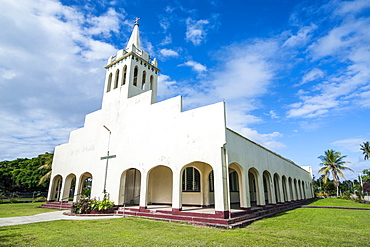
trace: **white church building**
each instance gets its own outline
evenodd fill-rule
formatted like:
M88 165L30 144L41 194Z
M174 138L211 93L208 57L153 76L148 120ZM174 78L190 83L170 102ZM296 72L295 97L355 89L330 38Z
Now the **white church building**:
M309 167L304 168L256 143L226 127L225 103L221 102L183 112L181 95L157 103L158 61L141 49L138 23L136 22L126 48L118 51L116 55L110 57L107 62L103 101L101 109L86 115L84 126L71 132L68 143L55 147L48 201L59 201L78 200L83 194L102 199L104 190L109 194L110 198L117 205L136 206L138 212L145 212L153 205L165 205L174 213L184 211L185 207L194 206L212 209L215 216L221 218L229 218L231 209L250 210L254 207L263 207L289 204L314 197L311 184L312 176Z

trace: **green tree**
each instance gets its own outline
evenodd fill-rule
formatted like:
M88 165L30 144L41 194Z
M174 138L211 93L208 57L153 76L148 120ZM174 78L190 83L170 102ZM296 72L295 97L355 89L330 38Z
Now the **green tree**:
M40 155L43 160L43 165L42 165L37 169L41 170L45 170L47 171L44 176L41 177L38 183L39 185L43 183L51 177L52 169L53 154L46 153L42 155Z
M368 142L363 142L365 143L359 145L361 146L360 150L363 151L364 159L365 160L369 159L370 157L370 143Z
M33 191L38 190L45 191L48 187L48 180L46 180L42 183L39 183L41 178L51 170L38 169L51 159L53 155L47 153L31 159L24 158L22 159L18 159L11 161L4 161L0 162L0 191L6 191L10 192L21 191Z
M344 176L342 172L342 170L349 170L354 171L350 168L343 165L346 163L350 163L346 161L343 160L347 157L346 155L342 156L340 152L337 152L331 149L326 151L325 150L325 155L322 155L318 157L322 162L320 163L323 167L319 170L319 173L324 175L324 179L323 180L325 184L327 180L330 175L333 177L334 186L336 187L337 191L337 197L339 194L338 187L340 183L340 178L344 178Z

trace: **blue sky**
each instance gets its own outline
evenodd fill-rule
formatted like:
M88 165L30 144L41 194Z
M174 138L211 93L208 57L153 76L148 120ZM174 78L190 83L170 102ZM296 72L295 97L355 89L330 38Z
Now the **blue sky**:
M228 127L263 145L303 166L312 166L316 177L320 162L318 158L325 150L333 149L346 155L352 169L358 171L370 168L370 163L363 160L359 145L365 141L370 141L369 119L370 113L370 0L342 1L294 1L290 0L230 1L207 0L167 1L155 0L137 1L81 1L31 0L10 1L0 0L0 27L0 161L24 157L32 157L45 152L52 152L55 146L68 141L70 131L83 126L84 116L88 113L100 109L105 72L103 68L108 58L126 45L136 17L140 17L140 30L143 49L158 59L161 72L159 78L159 101L182 94L184 98L184 108L189 109L221 101L226 101ZM345 172L347 179L356 178L357 173Z

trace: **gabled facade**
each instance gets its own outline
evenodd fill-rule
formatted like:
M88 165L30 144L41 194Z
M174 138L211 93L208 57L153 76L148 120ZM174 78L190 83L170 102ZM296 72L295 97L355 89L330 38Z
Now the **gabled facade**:
M109 58L107 65L102 108L86 116L84 127L71 132L69 142L55 148L48 200L67 201L70 197L75 201L83 194L102 198L104 191L108 192L112 200L118 205L138 205L140 210L144 210L150 205L169 205L173 212L180 212L184 206L198 206L214 208L214 214L222 218L228 218L231 209L235 208L245 210L260 206L281 204L313 197L310 173L292 162L255 143L226 127L225 106L223 102L187 111L182 111L182 100L180 96L156 103L158 75L158 62L142 50L140 44L139 25L136 23L126 49L119 50L116 55Z

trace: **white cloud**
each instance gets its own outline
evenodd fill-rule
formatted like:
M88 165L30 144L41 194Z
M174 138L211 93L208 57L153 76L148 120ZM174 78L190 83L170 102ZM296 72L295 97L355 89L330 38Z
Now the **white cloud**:
M182 64L178 65L179 66L187 66L192 68L192 70L198 73L201 73L207 71L207 67L195 61L191 60L188 61Z
M367 0L357 0L353 1L347 1L339 2L334 2L337 6L334 12L335 14L339 15L354 14L363 11L368 8L370 8L370 2Z
M330 111L354 107L363 106L367 107L368 98L366 92L369 90L365 88L370 82L370 33L367 31L370 27L370 17L366 16L356 18L354 14L368 7L363 1L354 1L353 4L358 3L358 5L354 5L350 4L348 9L344 10L343 6L347 6L350 2L340 3L341 9L328 17L327 21L331 21L335 20L337 24L317 38L315 42L308 46L306 53L309 56L305 59L313 58L312 63L321 64L319 66L329 68L325 71L325 80L304 91L304 94L298 94L299 102L289 105L288 117L297 117L310 118L328 115ZM322 78L324 74L322 70L316 68L304 75L299 85ZM338 2L333 1L323 7L327 11L330 7L335 11L338 7ZM338 14L346 15L338 17Z
M3 88L0 92L0 151L0 160L21 157L31 157L46 151L53 151L53 147L68 140L70 130L82 125L84 115L100 107L101 91L104 78L104 72L101 68L105 65L107 58L116 52L116 48L104 41L105 38L115 34L122 23L123 16L111 9L99 16L87 16L73 8L64 6L58 1L47 0L31 1L0 1L0 9L4 10L4 14L0 15L0 23L5 23L0 34L0 84Z
M160 52L162 56L167 57L176 57L180 55L176 52L176 51L169 49L161 49Z
M341 148L341 150L337 150L345 155L344 154L342 150L348 151L351 152L361 152L360 148L360 144L361 144L366 141L365 140L361 138L352 138L348 139L345 139L336 141L331 143L331 145L336 146Z
M207 31L209 27L210 22L207 20L198 20L196 21L190 18L187 18L186 23L187 27L186 36L186 40L191 42L196 46L201 44L205 40L207 35Z
M290 47L303 46L307 44L310 40L312 36L312 32L316 30L318 28L317 25L313 24L309 25L311 26L307 26L300 28L296 35L292 35L284 42L283 47L286 46Z
M300 83L295 86L300 86L307 83L324 77L325 74L323 70L317 68L313 68L313 69L309 71L309 72L304 75Z

